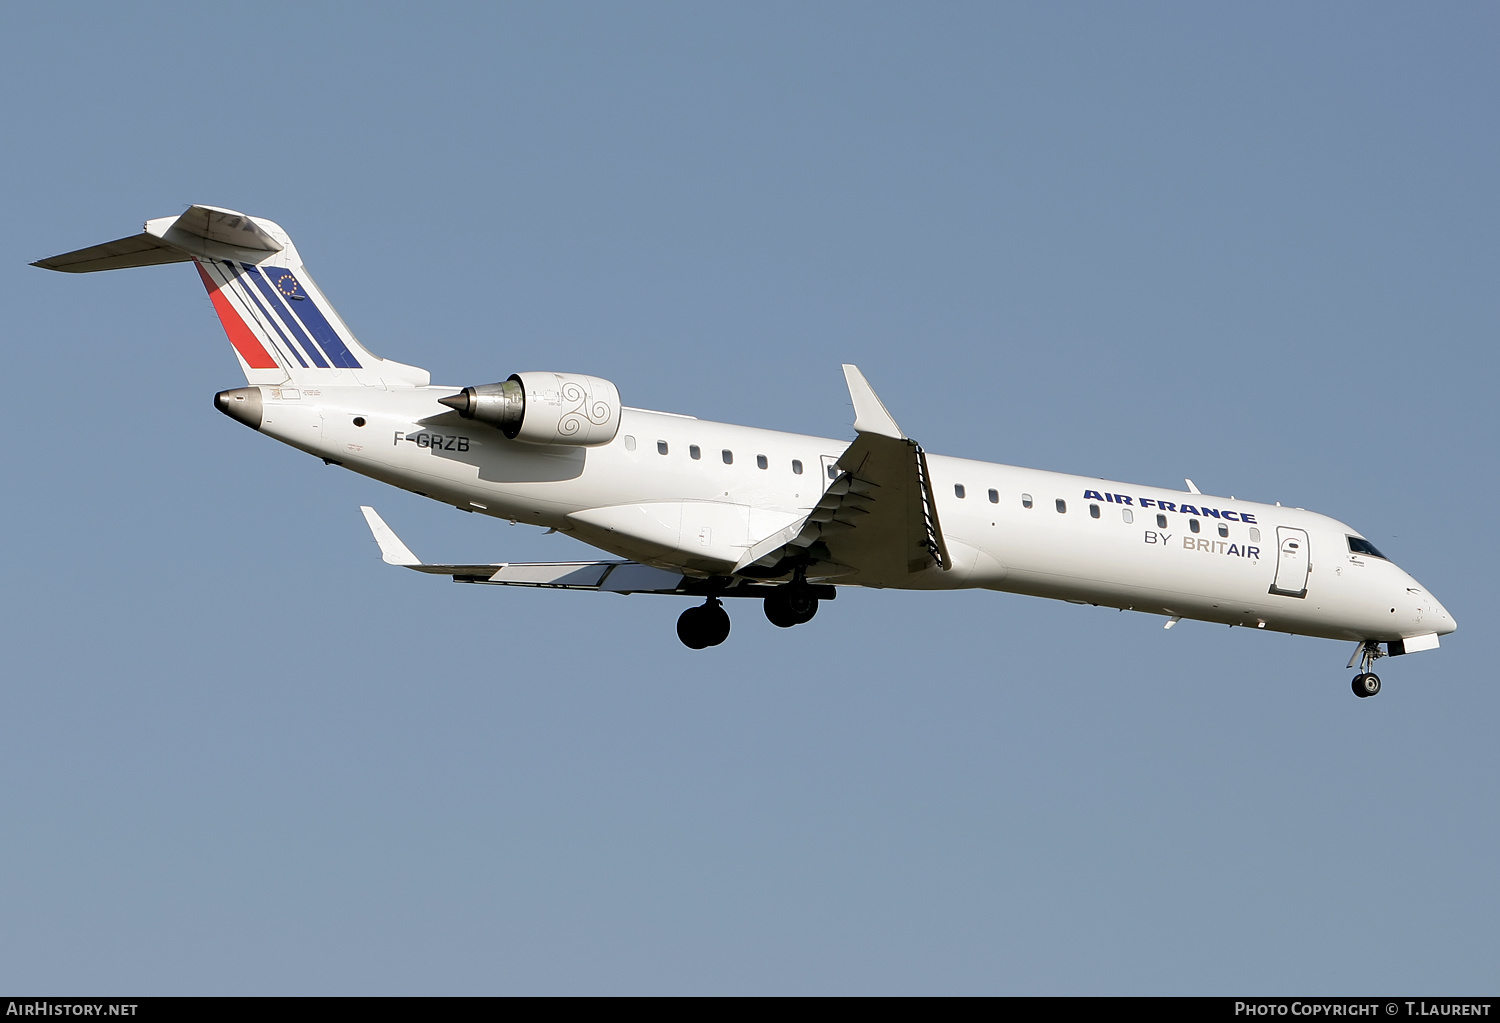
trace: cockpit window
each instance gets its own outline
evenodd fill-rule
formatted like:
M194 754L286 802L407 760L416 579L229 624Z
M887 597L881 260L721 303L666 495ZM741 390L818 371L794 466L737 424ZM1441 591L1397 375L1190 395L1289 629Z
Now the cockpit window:
M1365 539L1353 536L1347 536L1350 553L1366 555L1384 560L1388 560L1375 546Z

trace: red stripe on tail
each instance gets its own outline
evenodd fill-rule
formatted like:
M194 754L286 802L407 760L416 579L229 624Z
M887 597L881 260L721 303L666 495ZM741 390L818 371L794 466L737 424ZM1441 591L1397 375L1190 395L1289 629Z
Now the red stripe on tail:
M231 344L251 369L278 369L278 364L260 343L233 307L208 275L202 265L195 260L195 265L204 283L219 319Z

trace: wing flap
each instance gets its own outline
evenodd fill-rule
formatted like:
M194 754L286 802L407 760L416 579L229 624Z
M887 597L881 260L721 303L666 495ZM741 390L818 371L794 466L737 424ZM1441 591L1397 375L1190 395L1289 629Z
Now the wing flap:
M934 568L947 570L953 565L940 526L923 448L904 434L856 366L843 367L855 409L857 438L836 461L841 473L803 519L752 545L739 560L734 572L765 576L802 570L808 578L856 577L867 585L898 585L911 575Z
M637 563L621 560L541 563L429 564L418 559L371 506L360 506L385 563L429 574L452 576L456 582L621 593L649 593L670 594L683 592L684 575Z

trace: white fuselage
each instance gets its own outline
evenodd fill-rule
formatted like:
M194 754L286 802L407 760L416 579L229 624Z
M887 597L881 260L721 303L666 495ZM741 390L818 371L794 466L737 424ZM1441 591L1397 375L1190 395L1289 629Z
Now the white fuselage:
M1441 604L1403 570L1385 559L1352 553L1347 539L1358 533L1334 519L1304 510L928 454L934 500L954 567L919 572L898 583L830 578L827 582L929 589L984 588L1327 638L1388 641L1454 631L1455 623ZM463 509L565 531L611 553L697 576L727 575L745 548L801 519L818 501L847 442L718 423L664 413L626 408L615 440L593 448L541 446L514 441L437 403L452 387L385 388L362 386L295 390L265 387L261 432L351 470Z

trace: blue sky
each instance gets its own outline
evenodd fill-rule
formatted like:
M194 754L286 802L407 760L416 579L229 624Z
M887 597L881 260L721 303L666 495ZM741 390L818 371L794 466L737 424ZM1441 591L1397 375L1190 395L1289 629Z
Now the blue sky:
M1494 616L1495 374L1500 13L1490 4L667 5L132 7L78 4L10 10L0 43L6 216L0 279L8 336L0 707L0 988L46 993L1487 993L1500 960L1495 675L1484 645ZM462 514L321 464L215 414L210 397L240 376L199 284L181 265L77 278L33 269L29 260L119 236L198 201L270 217L290 231L321 286L370 348L461 386L543 367L609 377L630 404L832 436L852 436L839 362L858 362L903 427L934 451L1304 505L1351 522L1436 593L1462 625L1440 651L1383 663L1379 699L1352 697L1345 646L1002 595L846 592L807 627L781 632L745 606L726 645L694 654L672 635L680 600L472 589L382 566L357 510L373 503L418 552L433 559L557 560L587 550L563 538Z

